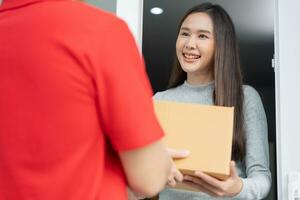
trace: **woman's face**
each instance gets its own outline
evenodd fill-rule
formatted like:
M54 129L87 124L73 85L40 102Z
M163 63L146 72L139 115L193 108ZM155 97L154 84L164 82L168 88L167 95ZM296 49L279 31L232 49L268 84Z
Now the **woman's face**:
M193 13L188 16L183 22L177 39L176 46L176 53L180 64L183 70L189 75L193 75L195 76L209 73L211 76L213 72L214 55L215 43L213 27L213 23L209 15L205 13Z

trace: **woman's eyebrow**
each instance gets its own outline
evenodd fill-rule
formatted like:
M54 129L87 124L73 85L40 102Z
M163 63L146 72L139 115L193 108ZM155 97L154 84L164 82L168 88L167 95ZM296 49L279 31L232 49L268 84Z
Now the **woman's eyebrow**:
M199 30L196 32L203 33L211 34L211 31L202 29L200 30Z
M182 30L190 31L190 29L186 27L181 27L181 31Z
M197 30L198 33L204 33L211 34L211 31L203 29ZM191 31L190 28L186 27L181 27L181 30L190 31Z

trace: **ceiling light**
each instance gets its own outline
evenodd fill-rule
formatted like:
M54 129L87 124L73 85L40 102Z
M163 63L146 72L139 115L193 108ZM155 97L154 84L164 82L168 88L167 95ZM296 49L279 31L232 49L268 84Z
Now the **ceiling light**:
M150 11L151 13L155 15L159 15L163 13L164 12L162 8L157 7L153 7Z

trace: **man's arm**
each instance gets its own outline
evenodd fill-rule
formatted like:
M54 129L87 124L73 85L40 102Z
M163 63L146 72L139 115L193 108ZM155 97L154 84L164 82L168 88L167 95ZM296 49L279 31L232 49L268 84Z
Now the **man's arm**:
M119 153L124 170L127 177L128 182L129 186L137 195L141 196L150 197L154 196L164 188L167 182L169 176L171 172L172 161L165 148L163 144L159 141L144 147L129 151Z

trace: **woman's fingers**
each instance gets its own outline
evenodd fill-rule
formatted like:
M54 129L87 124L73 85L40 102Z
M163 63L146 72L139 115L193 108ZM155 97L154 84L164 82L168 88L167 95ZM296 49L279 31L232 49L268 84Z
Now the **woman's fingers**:
M195 172L195 175L186 177L183 179L191 181L199 185L203 188L209 191L214 194L214 196L220 197L227 196L233 196L239 193L242 189L243 185L242 181L238 176L235 167L235 163L231 161L230 166L230 177L225 180L221 181L200 171Z
M200 178L201 179L205 182L215 187L220 188L220 186L222 183L223 182L219 180L200 171L196 171L195 174L195 176Z
M207 190L205 191L209 191L210 195L216 196L220 194L220 190L217 188L209 184L203 180L202 180L199 178L191 176L186 176L185 175L184 180L187 180L196 184L201 188Z
M206 189L200 185L198 184L193 183L195 182L186 181L185 184L186 184L200 192L202 192L207 194L211 196L215 196L215 194L211 192L212 191Z

